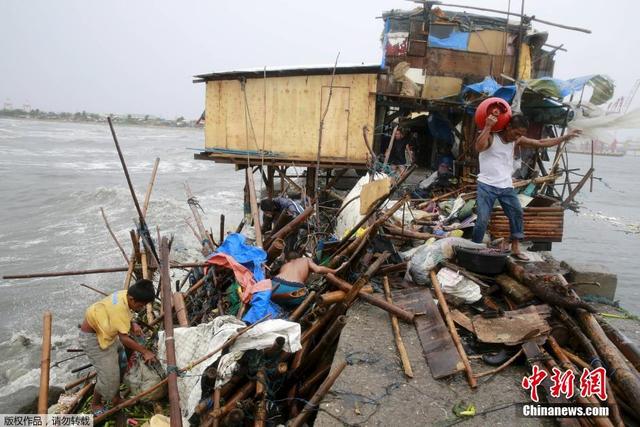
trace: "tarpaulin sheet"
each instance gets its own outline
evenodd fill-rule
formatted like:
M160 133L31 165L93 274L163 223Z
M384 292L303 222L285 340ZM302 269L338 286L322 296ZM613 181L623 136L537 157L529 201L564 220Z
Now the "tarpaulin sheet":
M600 105L612 98L614 92L615 86L613 82L609 77L602 75L588 75L567 80L545 77L527 81L527 87L542 95L559 98L563 98L583 89L587 85L593 87L593 93L590 102L596 105Z
M514 96L516 91L515 85L507 86L503 86L499 84L491 77L485 77L485 79L481 82L465 86L461 93L462 98L469 92L485 95L491 97L499 97L510 103Z
M229 255L252 272L256 281L262 281L265 277L262 267L262 264L266 261L267 253L262 249L245 243L245 236L239 233L232 233L227 236L222 244L215 253L220 253Z
M183 368L193 361L213 351L225 342L239 329L246 325L232 316L219 316L209 323L205 323L192 327L174 329L174 338L176 353L176 364L178 368ZM284 351L294 353L300 350L300 327L298 323L278 319L264 321L239 337L235 343L229 348L229 353L237 353L252 349L264 349L272 346L276 338L282 335L285 339ZM202 393L200 384L203 372L210 365L220 358L220 351L210 358L189 370L184 376L178 377L178 390L180 398L180 406L184 417L189 418L193 413ZM164 338L164 331L159 331L158 355L166 369L166 350Z
M444 48L467 51L467 49L469 38L470 33L466 32L459 32L453 31L448 37L444 38L438 38L430 34L428 38L428 43L429 47Z

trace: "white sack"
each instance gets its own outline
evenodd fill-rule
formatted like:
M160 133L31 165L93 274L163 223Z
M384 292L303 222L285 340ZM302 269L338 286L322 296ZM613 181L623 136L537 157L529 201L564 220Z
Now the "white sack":
M192 327L174 329L174 338L176 353L176 364L178 368L184 368L191 362L211 352L221 345L239 329L245 327L245 323L232 316L219 316L211 322L202 324ZM239 337L234 344L230 347L229 352L240 352L250 349L262 349L271 347L277 337L283 336L286 341L283 350L292 353L297 352L301 347L300 340L301 332L299 323L279 319L263 321ZM190 418L200 399L201 392L200 379L205 369L220 357L220 351L207 360L187 371L185 376L178 378L178 388L182 413L184 417ZM164 331L159 332L158 355L166 369L166 351L164 339Z

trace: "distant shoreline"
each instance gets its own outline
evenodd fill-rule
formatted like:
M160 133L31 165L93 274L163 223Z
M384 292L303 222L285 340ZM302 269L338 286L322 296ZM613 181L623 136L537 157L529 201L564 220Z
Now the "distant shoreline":
M107 116L94 113L66 113L43 112L38 110L27 111L23 110L12 110L4 109L0 111L0 118L4 118L26 120L33 120L49 122L82 123L94 124L103 123L107 124ZM195 120L186 121L182 116L174 120L170 120L147 115L143 116L137 115L113 115L112 118L113 122L119 125L125 125L147 127L182 128L188 128L192 129L203 128L203 124L196 124Z

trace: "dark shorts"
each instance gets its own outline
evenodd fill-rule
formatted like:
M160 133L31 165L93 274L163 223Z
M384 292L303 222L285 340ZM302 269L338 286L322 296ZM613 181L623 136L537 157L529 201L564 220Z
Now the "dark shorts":
M273 287L272 300L280 305L289 306L294 306L299 304L303 301L307 294L306 286L302 283L298 282L289 281L276 276L272 278Z

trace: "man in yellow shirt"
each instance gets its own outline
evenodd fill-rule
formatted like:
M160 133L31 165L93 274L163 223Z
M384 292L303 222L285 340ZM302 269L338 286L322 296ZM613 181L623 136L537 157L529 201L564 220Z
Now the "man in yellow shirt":
M153 302L155 295L153 283L145 278L135 283L126 290L115 292L90 306L85 313L85 317L80 329L80 344L96 370L97 377L92 404L92 410L96 415L104 411L103 400L109 400L116 406L119 402L120 371L119 367L117 339L125 346L130 349L141 353L145 362L155 361L155 355L128 335L130 331L137 335L142 335L141 327L132 321L132 311L140 311L149 303Z

